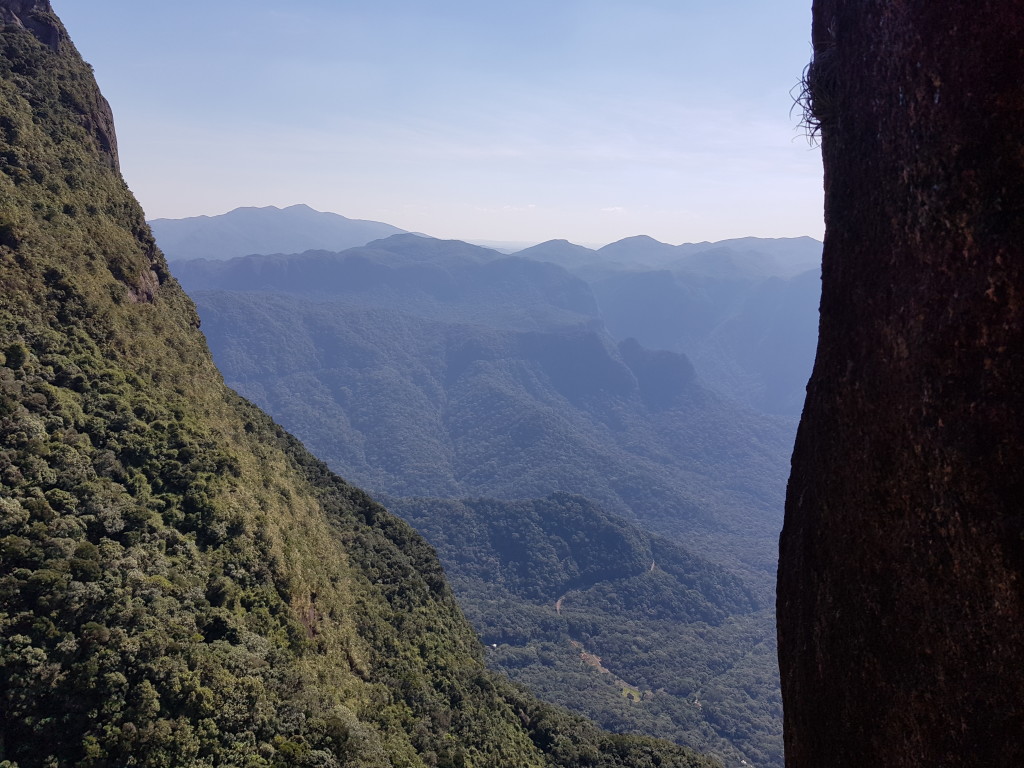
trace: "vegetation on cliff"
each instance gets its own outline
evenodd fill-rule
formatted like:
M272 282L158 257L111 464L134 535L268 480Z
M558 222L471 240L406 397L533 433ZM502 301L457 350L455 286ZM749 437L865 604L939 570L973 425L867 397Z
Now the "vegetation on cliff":
M652 733L720 756L730 765L782 766L781 702L777 687L773 618L736 575L695 555L671 539L650 534L581 497L558 492L545 498L519 501L412 499L389 500L389 507L420 530L437 550L455 593L485 645L487 663L550 701L584 714L612 731Z
M253 256L221 262L187 261L174 265L198 306L210 347L229 384L265 408L343 476L380 495L437 548L463 608L487 644L498 643L487 662L551 701L571 707L613 730L652 733L765 767L782 765L781 722L770 601L779 512L789 447L783 425L710 392L685 354L647 349L632 339L616 343L602 328L606 301L597 302L587 285L554 264L511 257L464 243L404 235L340 253ZM609 685L607 677L581 664L579 642L621 677L649 693L633 705ZM552 608L560 595L578 588L568 576L570 551L587 578L587 592L572 596L559 618ZM727 598L738 575L752 591L759 608ZM599 502L564 503L545 498L554 491L569 491ZM651 530L662 534L668 555L651 556ZM668 569L688 558L688 579L677 579ZM646 305L641 292L631 292L635 304ZM648 574L652 558L661 566Z
M691 752L650 740L605 735L587 723L537 703L484 669L478 643L454 602L432 550L406 525L332 474L263 414L225 388L207 353L193 306L168 272L137 205L119 176L106 103L46 2L0 1L0 331L0 671L0 764L7 766L416 766L709 766Z

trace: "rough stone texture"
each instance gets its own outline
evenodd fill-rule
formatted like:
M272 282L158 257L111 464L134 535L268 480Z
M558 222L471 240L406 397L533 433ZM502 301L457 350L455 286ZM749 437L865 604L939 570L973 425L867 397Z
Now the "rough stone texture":
M72 46L69 36L51 7L50 0L0 0L0 23L14 25L29 30L40 42L56 52L63 46ZM109 166L119 172L119 160L117 142L112 111L106 99L96 89L93 102L82 106L81 115L82 124L96 140Z
M1024 763L1024 311L1024 19L1019 0L818 0L814 5L812 100L819 120L825 170L826 222L819 350L793 458L780 554L778 616L788 767L801 768L840 766L1017 766Z
M0 21L10 24L15 24L29 30L42 42L52 49L56 51L60 44L68 40L68 36L53 11L49 0L0 0Z

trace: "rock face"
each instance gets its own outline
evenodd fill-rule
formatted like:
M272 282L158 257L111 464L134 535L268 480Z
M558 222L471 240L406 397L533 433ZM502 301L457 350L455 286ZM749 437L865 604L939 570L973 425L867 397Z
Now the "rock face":
M54 12L48 0L0 0L0 23L25 29L43 44L56 53L64 47L77 54L61 22ZM112 111L108 102L96 89L86 92L88 99L65 104L78 113L78 120L98 144L104 162L115 170L120 170L116 135ZM17 59L17 54L9 50L3 54Z
M778 615L788 765L798 768L837 766L1018 766L1024 755L1024 601L1021 579L1024 556L1024 155L1024 16L1013 0L817 0L814 4L814 61L809 73L813 120L819 123L825 170L826 221L819 347L795 450L780 552Z
M62 41L67 41L67 36L52 10L48 0L4 0L0 5L0 20L7 24L13 24L29 30L42 42L55 51Z

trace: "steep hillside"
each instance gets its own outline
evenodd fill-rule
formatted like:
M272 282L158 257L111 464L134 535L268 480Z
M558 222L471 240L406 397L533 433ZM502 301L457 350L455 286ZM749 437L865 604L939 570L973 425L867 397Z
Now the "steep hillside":
M295 205L282 209L272 206L260 208L239 208L218 216L203 216L180 219L154 219L149 224L168 260L172 262L189 259L227 259L253 254L293 253L318 249L339 251L405 232L399 228L380 222L350 219L333 213L319 212L305 205Z
M77 766L577 766L705 765L702 757L650 740L613 737L536 702L485 671L476 638L457 608L431 550L409 527L332 474L255 408L225 388L203 342L194 308L169 273L136 204L119 176L109 110L46 0L0 0L0 339L0 446L0 762L21 768Z

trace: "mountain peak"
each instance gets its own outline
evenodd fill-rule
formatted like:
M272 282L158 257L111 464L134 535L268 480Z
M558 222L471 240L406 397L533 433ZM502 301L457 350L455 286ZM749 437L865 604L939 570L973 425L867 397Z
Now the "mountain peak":
M625 243L627 242L632 243L653 243L661 245L665 245L666 244L650 236L641 234L641 235L630 236L622 239L616 242Z
M278 210L297 213L333 216L338 216L341 218L347 218L339 214L328 212L322 212L315 209L304 203L298 203Z
M48 0L0 0L0 24L29 32L38 42L54 53L68 47L74 59L74 63L69 64L69 69L77 70L72 79L80 77L80 72L88 66L80 60L61 22L54 12ZM108 103L96 88L78 88L70 103L66 104L71 119L88 133L97 144L103 162L115 171L119 170L117 143L112 112ZM73 87L68 81L58 79L48 84L44 98L66 103ZM38 56L22 48L18 47L5 51L4 56L9 59L15 59L24 54L26 58Z
M522 253L536 249L559 249L565 251L571 250L574 251L581 251L593 252L593 249L574 243L566 239L553 239L524 250Z
M637 235L620 240L600 248L597 252L603 256L629 260L660 258L670 257L675 255L677 247L659 241L647 235Z
M41 42L55 52L62 42L68 41L67 33L52 9L49 0L0 0L0 21L18 26L29 31Z
M339 214L319 211L302 203L280 208L275 206L255 207L240 207L216 216L200 216L178 219L154 219L149 222L160 246L170 261L197 259L221 260L256 254L292 254L315 250L338 252L396 234L402 234L406 231L382 222L348 218Z
M440 258L447 260L451 258L467 258L474 261L489 261L503 256L499 251L457 240L446 240L413 233L399 233L370 242L367 247L421 260L432 260Z
M519 251L515 255L519 257L551 262L565 266L576 266L594 262L597 253L591 249L573 243L565 239L553 239Z

